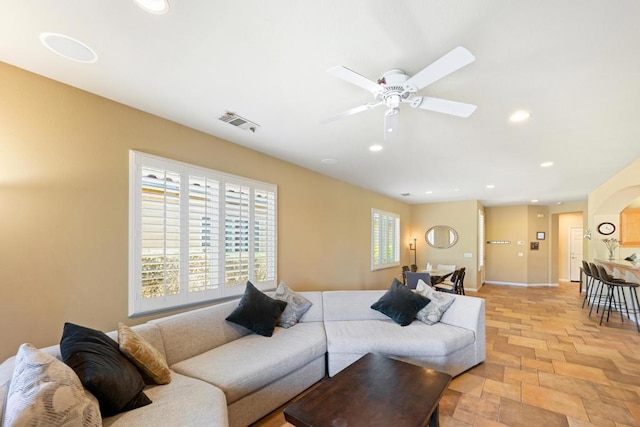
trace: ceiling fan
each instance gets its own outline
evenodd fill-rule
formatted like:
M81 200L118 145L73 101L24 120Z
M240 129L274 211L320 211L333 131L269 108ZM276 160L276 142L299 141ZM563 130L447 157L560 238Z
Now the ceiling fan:
M341 119L383 105L387 108L384 121L384 138L387 139L398 135L399 107L401 103L409 103L412 107L416 108L444 113L466 118L470 116L476 109L475 105L438 98L417 95L418 91L474 61L475 57L464 47L457 47L413 76L409 76L399 69L393 69L387 72L376 82L372 81L361 75L343 66L336 66L326 70L331 74L355 85L370 91L377 102L369 103L353 108L328 119L322 123L326 123Z

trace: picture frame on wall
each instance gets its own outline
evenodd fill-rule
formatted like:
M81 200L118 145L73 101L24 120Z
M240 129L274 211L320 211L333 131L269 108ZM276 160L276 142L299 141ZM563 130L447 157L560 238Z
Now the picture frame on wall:
M537 240L545 240L545 232L537 232Z
M531 242L530 245L530 249L533 250L539 250L539 242Z

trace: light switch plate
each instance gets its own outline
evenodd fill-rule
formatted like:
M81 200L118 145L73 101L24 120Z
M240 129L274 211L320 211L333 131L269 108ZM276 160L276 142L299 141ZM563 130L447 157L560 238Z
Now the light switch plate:
M472 253L464 253L464 257L467 258L472 258Z

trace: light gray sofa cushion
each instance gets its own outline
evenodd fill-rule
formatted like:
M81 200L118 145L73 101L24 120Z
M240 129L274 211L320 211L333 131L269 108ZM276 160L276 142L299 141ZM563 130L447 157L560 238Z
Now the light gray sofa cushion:
M323 291L324 321L357 320L390 320L387 316L369 307L385 294L386 290L360 290L356 291Z
M248 329L224 320L238 306L238 299L227 302L158 319L149 322L159 326L166 352L166 359L169 366L179 362L193 357L242 337L251 333ZM299 322L322 321L323 317L322 292L300 292L300 294L312 302L312 306L301 318Z
M188 359L239 338L250 333L249 329L224 320L238 306L238 300L234 300L212 306L194 310L149 321L152 323L158 325L164 342L167 362L170 367L174 364L183 360Z
M324 317L323 306L323 297L322 292L318 291L309 291L305 292L295 292L302 296L311 302L312 306L307 310L299 320L299 322L322 322Z
M270 338L254 334L248 335L173 365L170 367L176 372L208 382L222 389L225 393L228 403L230 404L247 395L296 370L326 353L326 338L323 324L319 322L302 322L288 329L277 327Z
M352 320L326 322L325 326L327 337L327 348L330 353L360 353L364 354L368 352L406 356L445 356L474 343L475 337L473 331L441 323L429 325L416 321L404 328L389 320Z
M172 372L172 382L166 385L155 385L145 388L145 393L154 402L149 405L103 419L103 426L134 427L163 426L188 426L192 427L209 426L228 426L228 414L225 396L221 390L205 382Z

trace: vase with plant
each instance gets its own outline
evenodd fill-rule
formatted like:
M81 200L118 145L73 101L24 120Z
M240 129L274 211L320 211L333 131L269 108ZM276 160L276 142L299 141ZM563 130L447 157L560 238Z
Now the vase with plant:
M602 239L602 240L607 248L608 252L608 259L613 261L614 257L614 253L615 249L619 246L620 240L619 240L615 238L604 238L606 239Z

